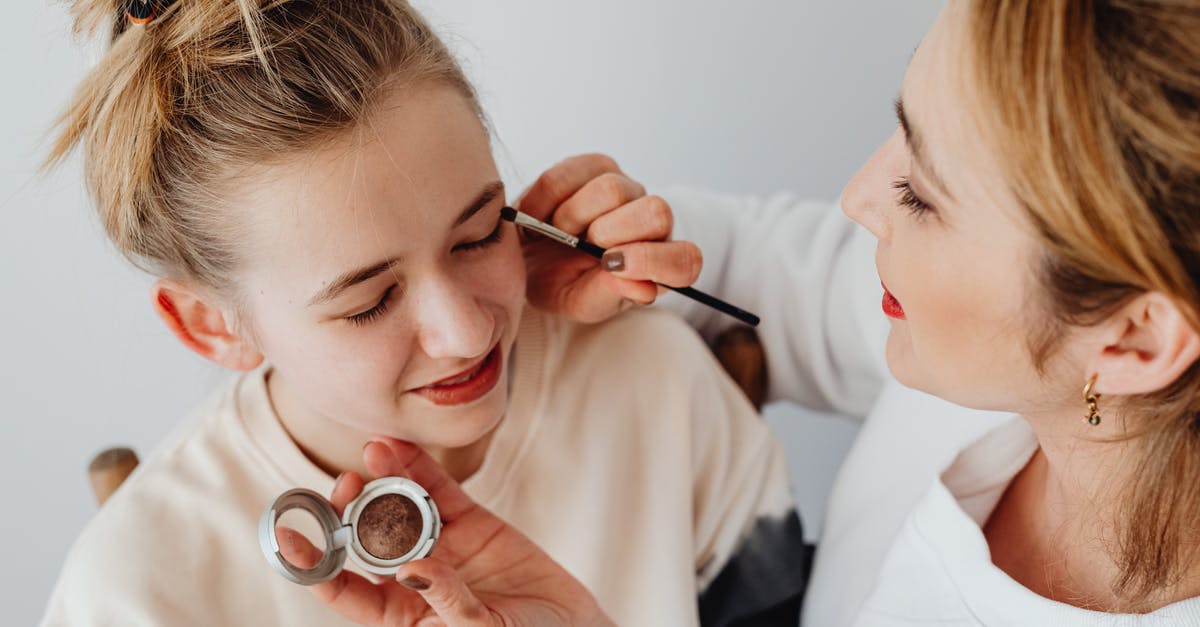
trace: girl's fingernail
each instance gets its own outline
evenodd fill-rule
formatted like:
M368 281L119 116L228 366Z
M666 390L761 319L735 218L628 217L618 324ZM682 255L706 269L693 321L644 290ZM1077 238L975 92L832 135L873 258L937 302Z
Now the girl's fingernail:
M336 493L340 487L346 475L346 472L342 472L337 476L332 492Z
M416 591L423 591L429 589L431 585L431 582L423 578L413 575L411 575L399 580L399 583L407 588Z
M619 272L625 269L625 260L622 252L618 251L604 253L602 260L604 269L609 272Z

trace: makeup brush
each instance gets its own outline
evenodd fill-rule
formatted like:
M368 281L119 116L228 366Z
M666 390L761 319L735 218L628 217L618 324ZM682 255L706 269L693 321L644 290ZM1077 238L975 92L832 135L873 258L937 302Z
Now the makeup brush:
M606 250L594 244L572 235L509 207L504 207L501 211L501 217L522 227L538 233L558 242L581 251L597 259L601 259ZM733 317L744 323L753 327L758 325L760 320L757 316L703 292L689 287L678 288L659 284L678 293Z

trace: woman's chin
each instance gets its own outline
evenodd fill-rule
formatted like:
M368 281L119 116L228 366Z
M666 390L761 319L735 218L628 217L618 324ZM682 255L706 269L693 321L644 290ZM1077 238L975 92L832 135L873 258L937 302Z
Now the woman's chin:
M886 347L886 361L888 369L895 380L905 387L925 391L921 379L918 375L920 370L917 366L909 340L904 330L900 330L894 326L888 336Z

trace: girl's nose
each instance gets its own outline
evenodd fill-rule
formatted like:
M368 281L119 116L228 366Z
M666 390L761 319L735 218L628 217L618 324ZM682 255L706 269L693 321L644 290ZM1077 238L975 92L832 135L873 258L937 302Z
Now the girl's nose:
M426 282L418 289L414 301L414 315L418 325L418 340L424 352L431 358L475 358L486 354L491 348L495 324L494 316L478 302L473 293L445 278Z

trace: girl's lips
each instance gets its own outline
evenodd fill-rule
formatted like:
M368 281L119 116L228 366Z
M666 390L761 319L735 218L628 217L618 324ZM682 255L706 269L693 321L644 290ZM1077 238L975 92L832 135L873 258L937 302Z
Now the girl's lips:
M493 389L500 378L502 358L499 342L480 363L472 369L430 385L415 389L413 393L424 397L435 405L450 406L468 404L484 396Z
M883 287L884 292L882 300L882 308L884 313L889 317L902 320L906 319L905 313L899 302L890 292L884 284Z

